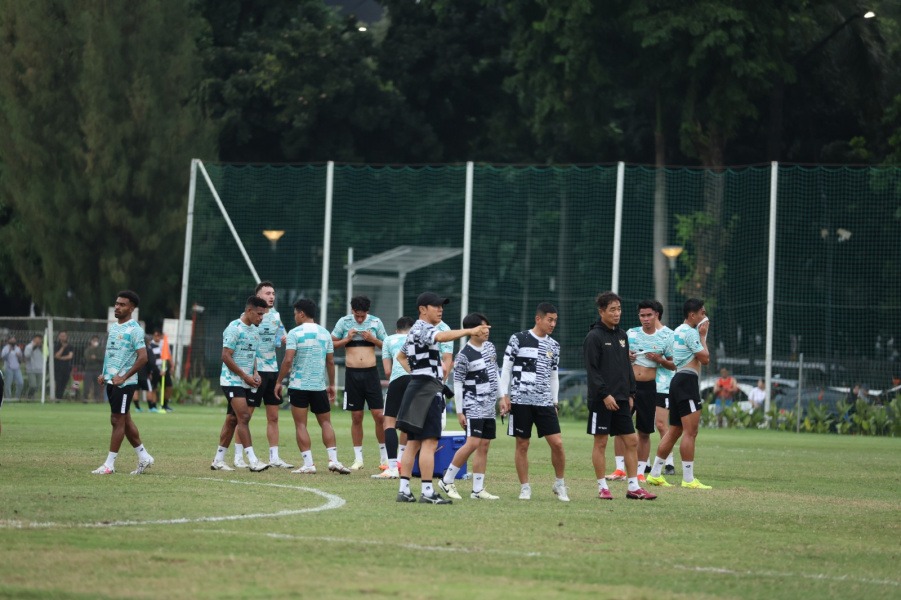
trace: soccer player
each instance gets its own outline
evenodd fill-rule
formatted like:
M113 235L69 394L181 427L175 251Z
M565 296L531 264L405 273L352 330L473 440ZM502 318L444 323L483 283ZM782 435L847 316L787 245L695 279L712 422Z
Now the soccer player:
M383 427L383 399L379 374L376 365L375 348L381 349L387 334L381 320L369 313L371 302L367 296L357 296L351 299L351 313L338 320L331 334L335 348L346 348L344 409L351 412L352 420L351 431L355 457L350 470L363 470L363 415L364 403L368 405L376 426L376 436L379 446L382 463L386 465L388 460Z
M624 449L624 459L628 482L627 499L652 500L657 497L640 487L637 475L637 438L631 416L631 409L636 399L636 382L630 364L628 335L618 325L622 315L621 298L609 290L598 295L596 303L600 319L592 324L583 343L583 353L588 379L588 389L587 402L589 411L587 433L594 436L592 459L598 481L598 497L603 500L613 500L605 478L605 454L608 436L613 435L620 439ZM652 411L648 411L640 418L649 418L653 427ZM653 396L650 400L652 407L654 400Z
M420 503L441 504L451 504L452 500L447 500L434 490L431 477L434 473L434 457L441 434L445 403L443 392L444 375L439 344L468 336L483 336L487 338L489 326L483 324L475 328L440 332L437 328L443 314L443 307L450 301L431 292L423 292L417 299L419 318L410 330L406 342L396 357L411 374L411 380L405 391L398 417L398 423L408 436L408 451L404 453L401 465L400 485L396 502L417 502L410 490L410 482L415 458L418 451L422 488ZM426 408L424 421L421 428L414 429L405 419L410 417L412 410L424 404Z
M531 500L529 477L528 453L533 423L539 437L545 437L551 449L551 457L556 477L552 490L560 501L569 502L564 480L565 458L557 410L559 386L558 373L560 346L551 336L556 326L558 316L556 306L544 301L537 308L534 328L512 335L505 350L500 386L503 397L501 403L501 415L509 414L508 435L516 437L515 460L516 469L521 485L520 500Z
M664 330L659 327L658 304L655 300L644 300L638 304L638 315L641 326L632 328L627 331L629 346L629 355L636 384L636 390L632 412L635 417L635 428L637 430L638 442L637 452L638 460L637 474L639 483L645 483L645 469L649 466L650 438L655 429L657 405L657 369L661 360L665 361L666 352L671 341L668 329ZM618 435L615 440L616 470L606 478L614 481L627 479L623 467L623 441Z
M285 356L276 380L274 394L280 399L282 395L282 380L290 374L288 392L295 425L297 443L305 464L291 472L299 474L315 474L316 470L312 457L311 440L307 426L308 411L313 410L321 429L322 439L327 451L329 471L347 475L351 471L338 461L335 432L330 421L330 406L336 395L335 386L335 371L333 342L328 330L315 323L317 306L311 299L299 299L293 304L296 327L287 334Z
M410 379L410 375L396 359L397 355L406 341L407 335L415 321L409 317L403 316L396 321L396 334L386 337L382 347L382 358L384 370L389 381L384 410L383 422L386 450L388 458L388 468L381 473L372 475L372 479L399 479L398 460L398 452L399 440L396 425L396 419L402 398Z
M457 355L454 370L454 384L455 398L458 405L457 417L467 436L465 444L456 452L443 478L438 485L451 499L462 499L454 483L455 477L471 455L475 454L473 461L473 484L471 498L482 500L498 500L498 496L490 494L484 487L487 456L491 440L496 438L496 405L499 395L497 355L494 345L488 341L488 330L484 335L472 336L469 341ZM462 320L463 329L471 329L480 325L491 326L488 320L482 313L472 313Z
M647 478L648 483L665 487L672 487L661 474L667 456L681 436L680 450L683 470L682 487L697 489L711 489L694 477L693 468L695 447L701 412L701 398L699 388L700 367L709 363L709 351L706 339L709 325L703 301L690 297L683 305L684 322L675 329L673 343L673 361L677 369L670 385L670 427L659 443L651 473Z
M669 425L669 411L670 407L669 394L670 383L675 372L675 365L672 359L673 349L673 332L670 328L663 325L661 321L664 313L663 304L655 300L658 315L657 319L656 328L663 331L666 335L666 347L662 353L649 353L645 356L657 364L655 383L657 388L657 401L655 415L655 426L661 439L667 432ZM673 454L671 450L666 459L664 470L664 475L675 475ZM650 473L650 463L645 467L645 473Z
M277 361L275 348L285 341L280 314L274 309L275 297L274 283L262 280L255 288L255 294L266 302L267 308L262 321L258 327L260 338L260 352L257 361L257 367L261 382L259 387L252 399L248 397L248 405L252 416L255 408L264 405L267 419L267 437L269 444L269 466L290 469L295 466L279 458L279 441L278 412L282 401L275 393L279 368Z
M154 464L154 459L146 450L141 441L139 432L130 415L129 408L136 389L138 372L143 368L147 361L144 330L130 317L139 304L139 297L134 291L126 290L118 293L114 306L114 317L118 321L110 326L102 371L97 380L98 384L106 386L105 390L110 405L112 431L108 456L105 462L91 473L106 475L115 473L114 463L123 439L126 436L138 455L138 466L131 474L135 475L143 473Z
M215 457L211 466L212 470L234 470L224 462L226 451L236 433L239 440L244 442L243 450L247 456L250 470L256 472L263 471L270 467L258 459L253 451L249 423L251 414L247 399L253 389L260 385L261 379L256 371L256 367L260 344L260 338L257 326L261 323L269 304L254 294L246 300L244 312L240 318L230 323L223 333L222 368L220 376L220 385L228 403L226 418L220 433L220 441ZM236 453L236 467L238 462Z

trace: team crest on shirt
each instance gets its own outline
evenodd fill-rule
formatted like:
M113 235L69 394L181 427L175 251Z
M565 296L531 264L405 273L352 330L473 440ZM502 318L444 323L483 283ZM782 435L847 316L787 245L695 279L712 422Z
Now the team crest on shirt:
M626 344L626 340L620 339L619 342L622 348L625 348Z
M553 353L550 351L546 351L546 354L548 358L552 358L553 357Z

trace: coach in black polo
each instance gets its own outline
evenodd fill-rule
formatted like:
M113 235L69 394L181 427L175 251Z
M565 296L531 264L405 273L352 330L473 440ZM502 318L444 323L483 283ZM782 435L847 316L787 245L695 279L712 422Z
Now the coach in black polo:
M599 492L598 497L603 500L613 500L606 482L605 451L609 435L620 435L625 445L625 462L628 479L628 489L626 497L630 499L655 499L656 496L639 487L637 477L637 438L631 415L631 407L636 391L636 384L629 356L628 335L618 325L621 318L621 298L613 292L608 291L600 294L595 300L600 318L591 326L583 344L583 352L588 379L588 403L589 413L587 433L594 436L592 459L598 480Z

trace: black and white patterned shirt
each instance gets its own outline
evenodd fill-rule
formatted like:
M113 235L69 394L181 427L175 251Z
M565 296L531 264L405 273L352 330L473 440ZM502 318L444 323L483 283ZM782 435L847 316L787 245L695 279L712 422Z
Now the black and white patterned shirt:
M560 353L560 344L549 336L539 338L529 330L512 335L503 357L512 361L513 369L509 393L512 403L517 404L537 406L552 406L554 398L551 389L551 375L558 369Z
M421 319L416 321L410 330L401 351L407 356L411 374L415 376L426 376L433 377L443 380L444 376L440 348L434 337L439 333L437 327Z
M471 419L492 419L496 417L496 402L498 395L498 370L496 350L491 342L486 341L479 350L469 343L458 353L455 360L454 373L455 382L462 383L463 387L462 407L467 417Z

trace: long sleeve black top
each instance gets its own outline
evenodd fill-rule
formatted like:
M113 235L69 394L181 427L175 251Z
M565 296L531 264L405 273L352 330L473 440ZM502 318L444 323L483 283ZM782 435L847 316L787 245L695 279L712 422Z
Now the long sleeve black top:
M629 347L627 333L618 327L608 328L600 319L592 324L583 343L583 353L588 383L588 405L591 410L594 405L601 404L606 396L611 395L618 403L625 402L637 392L634 375L629 358Z

